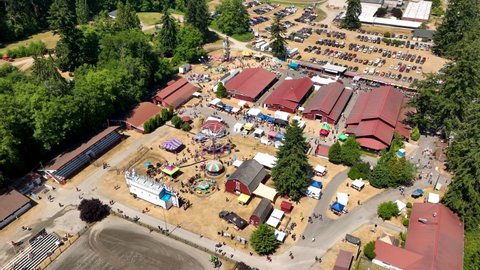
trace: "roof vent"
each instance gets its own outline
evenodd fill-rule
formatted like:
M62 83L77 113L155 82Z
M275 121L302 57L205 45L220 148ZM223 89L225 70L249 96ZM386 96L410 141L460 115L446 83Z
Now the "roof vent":
M433 215L433 217L436 217L437 216L437 212L434 212Z
M424 218L419 218L418 221L425 224L428 222L428 219Z

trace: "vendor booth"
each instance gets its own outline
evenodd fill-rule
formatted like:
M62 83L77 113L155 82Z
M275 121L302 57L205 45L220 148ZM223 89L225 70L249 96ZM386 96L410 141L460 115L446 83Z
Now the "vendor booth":
M264 136L260 138L260 142L265 145L270 145L271 143L271 141L265 136Z
M306 193L307 196L318 200L321 198L322 192L322 188L323 186L321 182L316 181L312 180L310 184L307 188Z
M181 148L183 145L183 143L179 140L175 138L173 139L168 140L163 143L163 148L168 151L173 152L178 152Z
M289 113L281 111L276 111L274 114L274 121L275 123L281 125L286 126L288 125L289 117L290 116Z
M329 125L327 124L323 124L320 131L320 135L323 136L328 136L329 132L330 134L330 129L331 129Z
M430 203L438 203L440 202L440 198L439 194L433 193L430 192L428 195L428 200L426 200Z
M264 132L262 129L256 128L258 129L255 129L254 133L254 137L257 138L261 138L263 136Z
M247 115L254 117L257 117L261 112L261 110L257 108L252 108L247 111Z
M365 184L362 179L357 179L353 181L352 180L351 186L352 188L357 190L360 191L364 188Z
M331 207L332 212L338 215L341 215L342 212L345 207L345 206L337 202L336 202L332 204Z
M337 202L345 206L347 206L348 205L349 197L347 193L339 192L337 194Z
M275 166L277 159L276 157L265 153L259 152L254 156L254 160L263 165L263 166L268 168L271 169Z
M316 168L315 166L314 171L315 175L320 176L325 176L327 173L326 167L320 165L316 165Z
M399 211L399 215L406 207L406 204L403 202L399 200L396 200L395 202Z
M233 128L233 131L236 133L240 133L242 130L244 125L241 123L236 123Z

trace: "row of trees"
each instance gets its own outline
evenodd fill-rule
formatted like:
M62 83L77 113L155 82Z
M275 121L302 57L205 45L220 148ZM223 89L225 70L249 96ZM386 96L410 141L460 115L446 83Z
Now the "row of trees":
M221 32L231 36L235 34L243 34L249 31L250 29L249 21L250 19L248 12L246 8L243 4L241 0L225 0L216 8L216 13L218 17L213 22L218 28Z
M450 143L447 153L447 167L454 172L454 176L443 199L443 203L459 214L465 223L466 232L464 256L464 269L472 270L480 268L480 263L478 259L480 252L480 188L479 182L480 172L480 157L477 152L480 147L480 57L478 53L480 49L480 6L476 0L450 0L441 26L437 29L434 39L436 45L435 52L451 60L439 74L432 74L425 80L418 83L419 93L413 101L418 112L413 119L422 132L435 132L440 131Z
M361 154L360 144L356 141L355 136L351 136L341 145L338 141L330 147L328 155L329 161L335 164L343 164L347 166L352 166L358 162L360 158Z
M40 160L49 158L60 150L98 130L108 118L117 117L147 96L151 87L161 81L167 80L172 75L172 69L169 63L160 57L135 22L126 27L124 21L136 21L134 13L126 12L115 21L107 17L99 17L91 27L76 27L73 18L73 9L68 7L68 2L64 0L55 0L49 15L51 23L62 37L57 47L55 57L36 56L31 75L27 75L7 65L0 68L0 150L0 183L7 177L12 178L32 168ZM75 80L65 80L58 72L58 67L64 70L75 71ZM130 10L127 3L123 8Z
M308 162L308 158L306 154L306 148L305 139L303 136L303 130L298 125L298 121L294 121L291 125L287 127L284 144L279 149L277 153L277 161L275 166L272 170L272 178L275 184L276 189L280 194L289 196L292 200L297 201L302 197L312 178L313 174L313 170L311 166Z

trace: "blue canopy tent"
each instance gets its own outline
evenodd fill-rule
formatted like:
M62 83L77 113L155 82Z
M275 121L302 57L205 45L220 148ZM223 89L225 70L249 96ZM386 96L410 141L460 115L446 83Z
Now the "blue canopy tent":
M231 106L225 105L223 109L228 112L231 112L233 109L233 107Z
M273 123L274 122L274 118L273 118L270 116L266 115L265 118L266 121L270 123Z
M299 66L299 64L293 61L289 63L288 66L290 68L296 70L298 70Z
M416 189L412 194L411 196L415 198L417 198L423 196L424 192L424 190L422 189Z
M322 183L318 181L312 180L310 184L310 186L312 186L320 189L324 186L323 185Z
M336 202L331 205L331 210L335 213L341 213L343 210L345 206L337 202Z
M265 115L261 113L260 112L257 116L257 118L259 118L261 120L265 120Z
M278 132L275 137L277 140L282 140L284 138L284 134L279 132Z

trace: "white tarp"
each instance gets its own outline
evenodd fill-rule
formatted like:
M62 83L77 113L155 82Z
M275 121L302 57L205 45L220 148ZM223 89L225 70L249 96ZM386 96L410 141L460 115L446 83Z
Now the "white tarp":
M328 62L328 63L323 66L323 67L325 71L337 74L338 73L342 73L346 71L348 69L342 66L335 65Z
M256 137L260 137L264 134L264 130L257 128L256 130L255 128L254 134Z
M195 97L200 97L201 95L202 94L198 92L194 92L192 95Z
M273 217L271 217L267 220L266 224L272 226L273 228L277 228L280 222L281 221Z
M324 85L329 84L335 82L335 80L330 78L326 78L318 76L315 76L311 78L312 82L315 84Z
M220 118L209 116L205 121L205 122L207 121L211 121L222 122L222 119Z
M361 180L363 179L357 179L353 181L352 181L351 185L357 189L360 190L365 186L365 183Z
M346 206L348 205L349 197L347 193L338 192L337 195L337 201L338 203L343 205Z
M278 209L274 209L272 213L271 212L271 217L274 217L280 220L282 219L284 215L284 211Z
M315 166L314 171L319 173L322 174L326 172L326 167L325 167L321 165L316 165L316 168Z
M233 113L236 113L240 111L240 108L236 107L232 107L234 108L230 111Z
M271 155L264 153L259 152L255 155L254 159L261 164L266 167L271 169L272 168L275 166L277 159L277 158Z
M238 133L242 131L241 130L243 129L243 123L236 123L234 126L233 130Z
M251 116L255 116L255 117L259 115L261 112L261 110L257 108L250 108L252 109L248 110L247 114Z
M222 101L220 100L222 99L216 98L212 100L212 102L211 100L209 104L215 106Z
M399 200L396 200L395 203L396 203L399 210L399 213L403 211L406 207L406 204Z
M321 196L321 189L313 186L310 186L307 188L306 195L309 197L319 200Z
M428 202L431 203L438 203L440 202L440 198L439 194L433 193L429 193L428 196Z
M233 166L238 168L243 162L242 160L235 160L232 164Z
M274 114L274 118L277 119L279 119L284 121L288 121L290 114L286 112L280 111L276 111Z
M258 187L252 193L258 196L261 197L268 199L273 202L277 193L275 189L267 186L261 183L260 183Z
M306 126L306 122L304 121L298 121L298 124L297 124L300 129L302 129Z
M275 230L275 236L277 241L284 242L284 241L286 237L286 233L278 230Z
M242 100L237 103L238 105L238 106L242 107L246 105L247 103L248 102Z
M262 144L269 145L271 144L270 140L265 136L261 137L260 141Z

